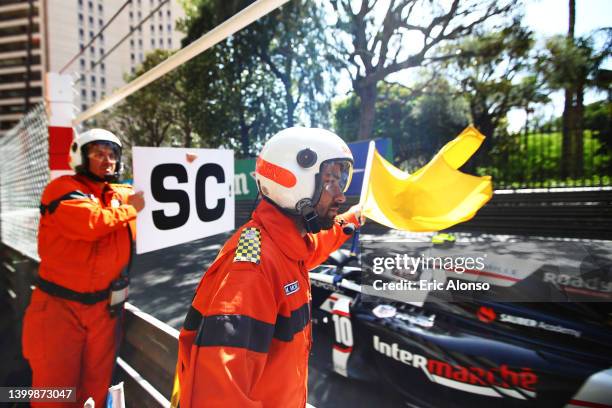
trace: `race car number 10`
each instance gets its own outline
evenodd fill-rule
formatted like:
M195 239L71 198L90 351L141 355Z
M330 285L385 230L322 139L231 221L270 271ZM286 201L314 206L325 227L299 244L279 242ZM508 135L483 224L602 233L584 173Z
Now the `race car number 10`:
M341 316L337 314L333 314L332 318L334 325L336 342L346 347L353 347L353 341L352 324L349 318L344 316Z

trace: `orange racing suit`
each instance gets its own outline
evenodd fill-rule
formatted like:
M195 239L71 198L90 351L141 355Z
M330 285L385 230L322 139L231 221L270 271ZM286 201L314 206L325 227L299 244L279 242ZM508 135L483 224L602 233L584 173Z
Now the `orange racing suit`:
M32 387L76 387L77 406L83 406L84 401L90 396L94 398L96 406L105 406L120 334L120 318L111 317L108 308L108 289L112 281L118 278L128 263L131 253L132 233L137 212L134 207L125 203L132 190L130 186L96 182L82 175L57 177L43 191L38 239L38 247L40 259L39 277L65 291L85 296L95 293L99 299L89 304L48 293L40 282L34 291L24 319L23 338L23 352L33 370ZM32 402L33 407L51 406L59 408L63 404Z
M179 353L177 365L181 408L212 407L238 407L242 408L267 407L304 407L306 403L308 358L311 346L310 305L311 297L308 271L322 262L348 239L337 222L332 229L302 236L292 220L267 201L262 201L256 209L251 220L237 231L224 246L201 280L179 337ZM352 213L337 217L358 225L358 221Z

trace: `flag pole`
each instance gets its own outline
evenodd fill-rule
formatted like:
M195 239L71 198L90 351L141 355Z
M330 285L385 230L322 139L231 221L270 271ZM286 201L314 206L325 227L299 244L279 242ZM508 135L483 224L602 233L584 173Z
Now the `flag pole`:
M374 140L369 142L367 157L366 160L366 164L364 170L363 178L359 204L361 210L364 204L370 177L372 160L375 148L375 144ZM357 229L354 234L350 252L351 256L357 256L357 250L359 242L359 237L360 229Z
M375 143L372 139L369 143L368 151L365 168L364 169L363 181L361 190L360 197L359 205L361 206L365 203L365 199L370 178L371 168L375 148Z

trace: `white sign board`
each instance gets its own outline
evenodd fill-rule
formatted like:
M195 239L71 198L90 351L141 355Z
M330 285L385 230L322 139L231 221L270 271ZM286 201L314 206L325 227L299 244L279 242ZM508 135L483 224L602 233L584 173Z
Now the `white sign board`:
M144 191L145 207L137 216L137 229L136 250L139 254L203 238L234 229L235 215L234 196L232 190L234 179L234 164L233 151L220 149L153 148L149 147L134 147L132 151L133 156L134 183L135 191Z

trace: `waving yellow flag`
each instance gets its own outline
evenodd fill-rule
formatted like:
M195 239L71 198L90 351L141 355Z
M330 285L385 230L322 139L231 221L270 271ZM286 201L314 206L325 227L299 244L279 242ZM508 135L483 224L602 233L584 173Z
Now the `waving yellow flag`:
M456 138L445 145L428 164L412 174L405 173L388 162L376 151L374 145L370 146L372 157L367 158L371 164L367 165L364 183L361 200L364 216L391 228L412 231L438 231L468 220L492 197L492 185L490 176L481 177L465 174L458 170L479 148L485 138L474 126L469 126Z

